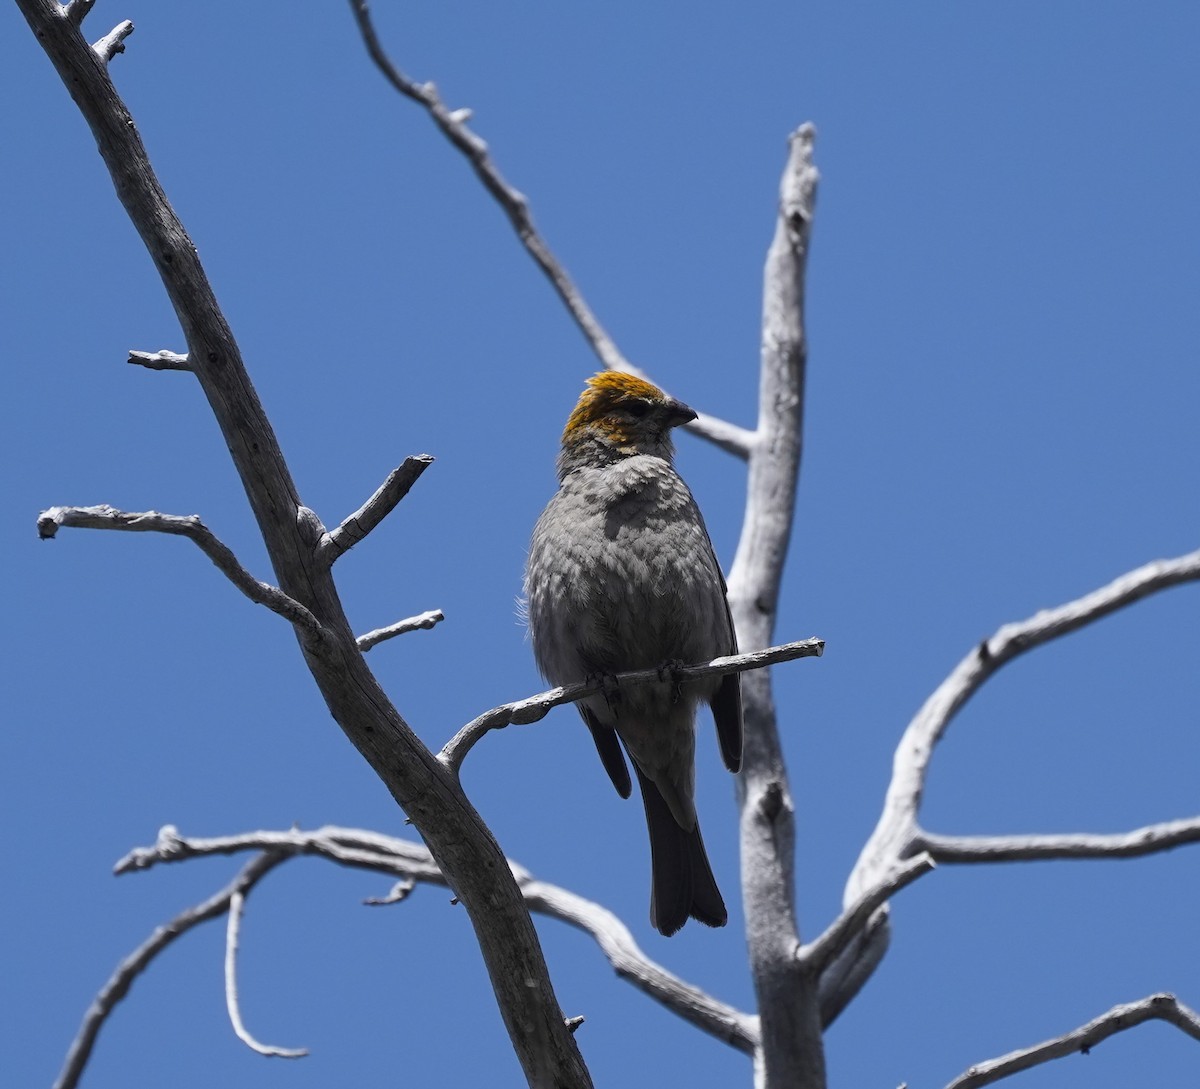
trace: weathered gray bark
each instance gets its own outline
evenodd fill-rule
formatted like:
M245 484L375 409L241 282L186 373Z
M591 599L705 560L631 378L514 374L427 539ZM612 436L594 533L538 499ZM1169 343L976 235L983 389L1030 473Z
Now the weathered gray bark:
M729 600L741 648L750 650L770 644L775 627L781 581L792 528L801 453L806 359L804 320L805 272L818 177L812 158L814 127L804 124L791 136L788 160L782 178L776 228L765 266L759 420L750 448L748 492L743 531L729 579ZM744 677L745 749L738 783L741 835L741 870L750 959L761 1025L760 1049L755 1061L758 1085L825 1089L825 1070L817 981L802 969L795 955L800 945L794 902L794 814L776 721L769 672L761 671Z
M78 27L89 4L66 9L50 0L18 0L19 6L93 132L120 199L156 265L178 317L188 348L188 361L220 427L258 523L281 591L311 613L320 628L296 627L301 649L334 719L374 769L421 834L472 921L510 1037L530 1085L541 1087L588 1087L591 1081L555 998L534 926L501 850L447 769L415 737L367 668L341 606L322 545L325 529L303 504L192 243L161 188L132 119L109 78L106 62L132 27L91 48Z

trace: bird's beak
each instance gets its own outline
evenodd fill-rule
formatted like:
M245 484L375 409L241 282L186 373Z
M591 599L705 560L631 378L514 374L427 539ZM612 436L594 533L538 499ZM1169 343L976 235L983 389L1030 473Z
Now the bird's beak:
M696 419L698 414L689 406L682 402L672 399L669 406L668 421L668 427L676 427L690 422Z

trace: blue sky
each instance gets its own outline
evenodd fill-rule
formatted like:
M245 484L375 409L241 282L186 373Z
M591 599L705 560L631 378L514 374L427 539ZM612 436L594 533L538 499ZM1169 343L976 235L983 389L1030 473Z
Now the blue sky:
M1198 95L1200 12L1193 4L630 4L379 5L379 30L400 65L462 106L623 351L682 399L750 426L755 406L761 269L789 130L814 120L822 180L809 276L810 386L799 508L778 637L824 636L827 656L779 668L775 680L798 815L799 910L809 938L835 914L847 873L877 818L896 741L911 714L968 648L998 627L1200 543ZM13 5L4 6L3 129L3 551L7 573L4 647L5 1041L12 1085L49 1085L88 1002L119 959L160 922L226 883L237 863L210 859L114 880L112 862L171 822L192 836L335 823L405 834L401 813L331 721L283 622L246 601L186 541L66 530L51 544L35 539L36 512L58 502L200 514L260 578L270 571L217 429L190 377L127 367L128 349L185 348L155 271L115 200L87 130ZM335 524L411 452L439 458L388 522L337 566L346 608L362 631L432 607L446 623L373 650L370 663L413 728L435 748L477 712L541 688L514 608L530 527L552 490L557 434L595 360L463 161L369 66L346 5L168 5L100 2L87 23L92 38L127 16L138 28L112 69L164 183L201 254L307 504ZM243 1016L264 1041L313 1049L297 1064L254 1057L228 1030L221 989L222 925L193 931L142 978L104 1032L85 1084L317 1086L384 1083L510 1086L521 1083L462 913L432 888L391 909L359 906L389 882L308 859L280 869L251 898L243 935ZM1187 849L1140 861L940 869L896 900L893 948L875 978L827 1036L831 1086L941 1086L972 1063L1053 1035L1158 989L1200 1006L1200 852ZM1200 812L1200 591L1193 585L1156 597L1006 668L963 713L934 761L924 817L938 832L1113 831ZM486 739L468 758L465 785L511 858L620 912L652 957L731 1003L751 1003L739 907L727 929L659 938L647 924L648 866L640 807L613 794L573 711ZM695 1032L617 979L590 940L558 923L539 924L552 974L598 1085L750 1085L746 1058ZM1200 1060L1196 1042L1152 1024L1012 1082L1025 1088L1191 1083ZM742 466L686 435L678 457L727 565L741 524ZM699 805L718 880L732 893L737 870L733 787L701 722Z

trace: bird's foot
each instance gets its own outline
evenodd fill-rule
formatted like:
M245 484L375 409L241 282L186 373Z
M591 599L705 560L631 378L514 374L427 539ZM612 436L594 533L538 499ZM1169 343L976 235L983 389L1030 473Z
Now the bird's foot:
M679 659L672 659L664 662L658 668L659 679L665 683L669 681L671 685L671 703L677 703L681 695L682 680L678 671L685 663Z
M610 711L615 710L615 705L619 703L621 698L620 687L615 674L602 671L597 671L589 674L586 679L588 683L595 683L599 685L600 693L604 698Z

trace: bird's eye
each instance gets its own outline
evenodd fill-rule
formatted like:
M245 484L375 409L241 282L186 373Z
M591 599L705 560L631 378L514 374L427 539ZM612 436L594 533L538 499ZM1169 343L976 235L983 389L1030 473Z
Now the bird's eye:
M643 418L651 411L651 406L649 402L641 400L635 400L628 403L625 407L628 414L635 418Z

